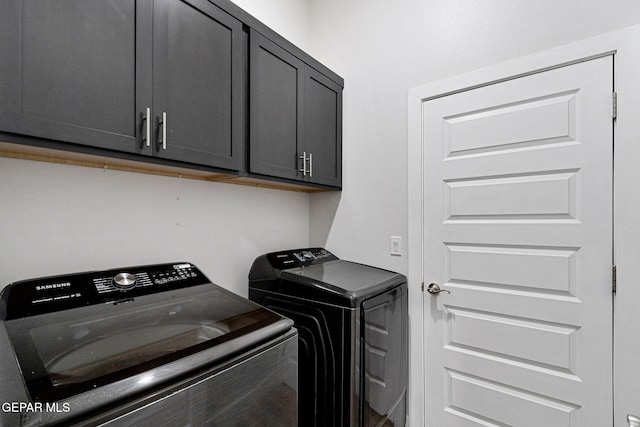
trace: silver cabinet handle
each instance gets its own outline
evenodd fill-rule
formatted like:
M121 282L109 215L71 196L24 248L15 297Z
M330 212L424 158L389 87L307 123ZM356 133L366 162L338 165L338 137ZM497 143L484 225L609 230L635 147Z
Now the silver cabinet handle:
M151 112L150 108L146 108L146 112L142 114L142 121L144 124L145 129L145 133L142 140L143 141L145 142L147 147L151 147L151 140L150 136L151 130L151 119L150 114L151 116Z
M166 150L167 146L167 113L163 111L162 117L163 118L158 121L158 125L161 126L162 132L162 140L157 142L159 146L161 145L163 150Z
M427 291L431 294L436 295L442 292L446 292L450 294L452 293L450 291L445 289L441 289L439 285L436 283L432 283L428 285Z
M298 169L298 172L302 172L303 177L306 176L307 172L306 165L306 152L303 152L303 155L298 158L302 160L302 169Z
M634 415L628 414L627 417L627 421L630 427L640 427L640 417L638 417Z
M309 153L309 154L308 158L305 150L302 156L299 156L298 159L302 160L302 168L297 170L299 171L297 172L302 172L303 177L307 176L307 172L311 178L312 176L312 170L313 166L312 153ZM307 170L307 162L309 162L309 167Z

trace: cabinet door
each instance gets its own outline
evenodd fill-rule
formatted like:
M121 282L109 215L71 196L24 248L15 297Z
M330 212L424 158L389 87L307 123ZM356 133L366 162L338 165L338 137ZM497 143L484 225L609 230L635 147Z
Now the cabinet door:
M303 154L298 152L298 144L302 136L301 115L304 65L300 60L258 33L252 30L250 34L250 153L249 166L250 172L283 178L301 179L303 175L297 171L302 165L302 161L297 158Z
M130 152L145 151L140 141L142 114L150 104L150 85L136 84L136 78L149 77L151 62L150 42L145 49L144 33L150 31L152 2L148 0L3 0L0 4L0 113L0 131L8 132Z
M303 150L310 158L308 165L310 169L307 180L315 183L341 187L342 157L342 87L314 69L306 66L303 113L304 132L302 142Z
M155 2L154 15L154 106L153 113L156 132L156 155L175 160L236 170L240 169L244 155L244 131L242 65L242 24L206 0L161 0Z

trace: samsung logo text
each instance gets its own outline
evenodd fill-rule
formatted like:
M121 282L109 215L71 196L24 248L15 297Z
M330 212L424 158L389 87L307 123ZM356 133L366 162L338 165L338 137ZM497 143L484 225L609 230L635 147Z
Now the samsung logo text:
M56 283L43 285L37 285L35 290L39 291L53 289L57 289L71 287L71 283L69 282L64 282L60 283Z

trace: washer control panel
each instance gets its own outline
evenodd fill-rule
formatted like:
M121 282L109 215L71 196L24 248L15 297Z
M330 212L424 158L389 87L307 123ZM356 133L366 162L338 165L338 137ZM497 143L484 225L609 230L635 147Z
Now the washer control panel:
M167 285L184 283L190 279L198 277L197 269L191 264L185 263L171 265L169 268L165 268L154 271L122 271L112 276L97 277L92 279L98 293L103 294L126 291L138 288L157 286L161 287Z
M101 303L115 303L136 297L185 287L211 283L192 263L176 263L174 264L160 264L92 272L79 273L63 276L48 277L15 282L5 287L0 298L0 319L9 319L29 316Z
M339 259L324 248L309 248L307 249L301 249L278 252L267 254L269 261L274 268L282 270L285 269L301 267L318 264Z

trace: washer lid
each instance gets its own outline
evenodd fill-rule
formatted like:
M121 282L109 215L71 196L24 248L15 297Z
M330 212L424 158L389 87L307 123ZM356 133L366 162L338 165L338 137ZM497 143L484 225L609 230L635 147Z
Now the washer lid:
M331 303L336 299L329 296L331 295L341 297L352 307L357 307L361 301L370 297L384 292L406 282L405 276L391 271L343 260L337 260L305 267L294 268L283 271L280 277L304 286L304 288L296 287L295 296L324 299L322 294L326 294Z
M2 322L7 331L31 399L43 402L58 401L85 393L95 398L100 390L117 384L120 398L123 390L132 392L151 387L172 376L183 375L191 370L215 363L255 347L266 339L282 334L292 327L292 322L250 301L211 283L189 285L190 279L159 280L135 292L108 291L105 295L126 295L126 298L115 299L90 291L95 288L94 277L104 277L104 271L56 278L54 282L65 284L53 288L43 285L48 279L20 282L11 287L12 298L6 297L4 302L23 301L19 305L26 309L15 311L9 305L7 312L24 315L10 317ZM52 295L81 294L71 302L66 298L63 306L55 304L55 296L45 298L34 293L34 288L58 293ZM195 267L190 266L196 276L206 279ZM84 302L85 306L76 306L77 302Z

